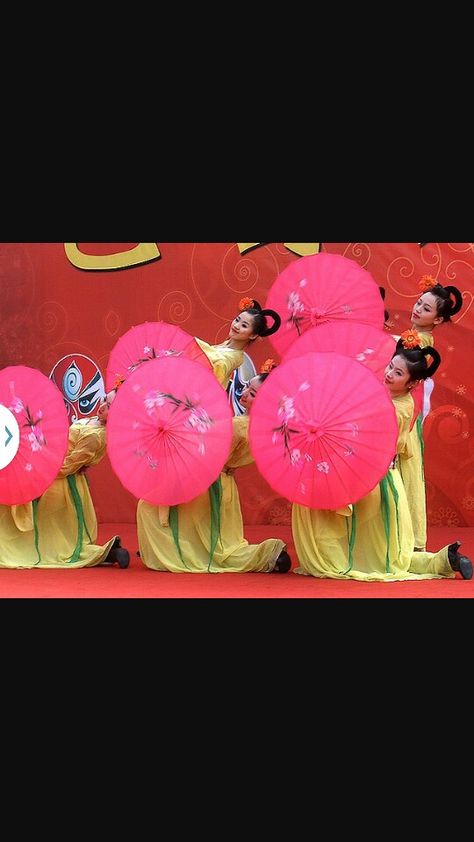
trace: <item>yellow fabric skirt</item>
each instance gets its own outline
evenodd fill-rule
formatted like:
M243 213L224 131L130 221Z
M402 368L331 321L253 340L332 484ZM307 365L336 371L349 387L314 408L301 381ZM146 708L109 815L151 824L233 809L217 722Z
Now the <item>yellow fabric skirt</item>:
M409 434L410 446L412 457L408 459L400 459L399 468L405 489L413 527L415 547L425 549L427 541L427 521L425 480L422 447L420 439L421 429L421 422L419 419L415 424Z
M97 539L97 520L87 481L84 475L78 473L74 478L83 511L84 525L82 532L82 547L76 561L71 561L79 548L80 528L77 511L67 478L57 479L39 500L34 519L32 503L11 507L0 505L0 568L67 568L71 569L96 566L105 560L115 540L115 536L103 546L94 543Z
M274 569L277 558L285 547L284 542L278 539L268 539L257 545L251 545L244 539L242 515L237 485L233 477L223 473L221 477L222 488L221 515L221 527L212 560L210 562L211 538L211 506L208 491L192 501L177 507L180 554L175 542L170 524L170 509L151 505L143 501L139 502L137 512L138 540L142 560L149 569L179 573L225 573L270 572Z
M392 469L384 484L386 505L382 508L382 493L380 483L373 491L354 506L352 515L345 517L337 512L312 510L298 505L293 505L292 518L292 527L295 546L300 565L296 572L321 578L354 579L361 581L397 581L456 577L448 561L448 546L436 553L414 552L414 534L403 482L397 469Z

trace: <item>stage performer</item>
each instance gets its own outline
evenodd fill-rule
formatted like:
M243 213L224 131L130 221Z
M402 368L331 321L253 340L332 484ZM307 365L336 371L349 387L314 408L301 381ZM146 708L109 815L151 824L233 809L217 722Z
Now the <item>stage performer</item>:
M179 573L268 573L272 572L285 573L291 569L291 562L283 541L273 538L251 546L245 538L238 488L233 475L235 470L253 462L248 440L248 414L233 417L233 440L227 463L219 478L209 490L190 502L171 507L153 506L140 499L137 511L138 537L141 558L145 565L152 570ZM242 401L247 414L259 389L269 374L266 372L252 379L242 395Z
M385 370L385 383L390 393L396 413L399 430L396 455L388 473L375 489L353 506L348 506L345 514L329 511L314 510L294 504L292 515L293 536L300 566L295 572L321 578L354 579L361 581L393 581L441 578L454 578L457 570L465 580L472 578L472 563L468 558L459 554L460 542L445 547L436 553L414 551L414 534L406 495L399 469L400 462L410 459L409 429L414 407L411 391L418 382L434 374L439 367L440 359L438 352L430 348L406 348L403 340L399 340L394 357Z
M27 504L12 506L0 505L0 568L55 568L70 569L117 564L122 568L128 567L130 558L127 549L120 547L120 536L114 536L104 545L97 545L97 518L85 473L86 469L101 462L106 450L106 424L109 407L116 393L115 388L100 401L97 417L82 420L69 426L68 451L58 477L40 498Z
M197 338L197 342L212 364L216 377L226 390L232 373L244 363L244 351L259 337L267 337L273 335L281 327L281 318L275 311L262 308L258 302L249 298L243 298L240 302L238 314L232 322L227 340L219 345L211 345ZM273 324L269 325L267 319L273 319Z
M434 386L432 378L427 378L422 386L424 397L424 410L412 423L409 435L411 448L413 455L411 459L401 463L400 469L407 496L413 524L416 550L422 551L426 549L427 531L426 493L424 463L424 447L422 422L430 410L430 397ZM453 286L443 286L430 276L426 275L420 281L421 294L411 313L413 337L422 347L434 347L433 330L439 325L448 321L461 310L463 301L461 291ZM406 331L402 336L408 336L410 332Z

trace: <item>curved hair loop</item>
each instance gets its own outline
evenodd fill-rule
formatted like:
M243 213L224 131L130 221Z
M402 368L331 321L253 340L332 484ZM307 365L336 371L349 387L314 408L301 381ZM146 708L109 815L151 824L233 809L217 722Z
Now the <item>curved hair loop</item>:
M449 295L455 299L454 304L451 300L452 308L451 306L450 316L456 315L461 309L463 304L463 298L461 293L459 289L453 286L445 286L444 288Z
M430 365L428 365L426 372L426 378L431 377L435 374L439 367L441 363L441 358L439 353L433 346L428 346L420 350L422 354L425 358L431 357L432 361Z
M278 331L281 325L281 318L279 314L275 311L270 309L262 309L261 312L262 316L266 317L269 316L274 320L274 324L270 327L263 331L260 335L263 337L267 337L272 335Z

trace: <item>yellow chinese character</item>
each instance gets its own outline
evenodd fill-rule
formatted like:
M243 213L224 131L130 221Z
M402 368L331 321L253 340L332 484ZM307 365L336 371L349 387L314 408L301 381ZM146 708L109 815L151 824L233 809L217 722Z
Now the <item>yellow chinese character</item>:
M284 243L285 247L291 251L301 256L313 255L319 253L321 244L319 243Z
M64 243L65 251L70 262L75 266L84 270L110 270L127 268L156 260L160 257L160 252L156 243L140 243L134 248L128 251L105 255L92 255L81 252L77 247L77 243Z
M319 243L284 243L285 247L291 251L301 256L304 256L319 253L321 244ZM263 244L264 243L237 243L240 253L242 254L250 249Z

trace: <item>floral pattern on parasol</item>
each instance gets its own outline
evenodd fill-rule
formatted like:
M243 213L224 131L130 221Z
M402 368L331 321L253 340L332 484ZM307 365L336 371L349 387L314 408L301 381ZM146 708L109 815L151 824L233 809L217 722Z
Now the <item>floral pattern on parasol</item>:
M249 425L250 444L258 468L273 489L292 502L313 508L334 510L359 500L374 488L387 471L396 452L398 429L394 408L386 387L379 382L373 373L357 362L341 355L330 353L309 353L300 357L283 362L260 388L252 407Z
M283 357L294 342L308 330L330 322L341 321L358 321L382 329L384 324L384 306L379 288L368 271L355 262L339 255L323 253L300 258L292 263L278 276L269 293L265 306L278 312L282 320L282 328L269 338L273 345Z
M232 438L232 414L226 394L212 373L196 362L180 357L169 356L163 359L151 361L131 374L119 391L111 407L108 419L108 451L112 465L123 485L137 497L155 505L174 505L191 500L210 487L218 477L227 459Z
M181 357L197 361L210 370L211 365L208 359L193 337L177 326L162 322L147 322L132 328L120 338L111 352L106 374L106 388L108 392L112 389L119 378L123 381L142 365L156 359L161 359L169 357Z
M0 406L2 410L2 419L7 419L10 412L14 420L12 432L5 422L6 439L4 445L5 449L14 446L14 450L6 458L11 460L0 469L0 503L7 505L19 505L36 499L44 493L57 476L67 451L69 423L62 395L56 386L38 370L22 366L15 366L0 370ZM11 442L15 431L15 441Z
M393 336L388 332L372 326L356 322L334 322L309 330L299 339L291 345L284 357L285 361L300 356L309 352L324 353L338 353L351 358L361 363L371 370L383 383L386 368L396 351L396 342Z

